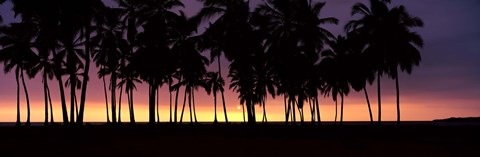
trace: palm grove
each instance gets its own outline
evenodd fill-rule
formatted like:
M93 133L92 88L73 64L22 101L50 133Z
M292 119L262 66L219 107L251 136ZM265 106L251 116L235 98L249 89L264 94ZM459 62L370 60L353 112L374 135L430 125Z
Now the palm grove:
M17 86L17 123L20 127L20 92L22 87L25 94L27 109L26 125L30 125L30 105L25 78L42 77L45 106L45 126L53 122L52 104L49 83L58 83L63 121L64 125L83 124L84 120L88 83L92 76L88 76L91 62L98 67L98 78L103 80L107 123L121 123L122 96L126 96L130 122L135 124L134 95L138 83L148 84L148 96L149 124L159 123L159 88L169 88L170 123L182 123L186 105L190 115L190 122L197 122L195 107L195 91L204 90L212 96L215 108L214 123L217 123L217 103L223 107L225 119L228 124L224 92L227 87L237 93L249 123L256 123L255 104L263 107L262 121L267 122L265 106L268 94L277 99L283 99L286 123L304 122L304 109L307 104L312 123L321 124L319 97L332 98L336 102L335 121L343 122L344 99L351 91L364 92L372 125L374 120L366 87L376 82L378 87L378 124L381 124L381 77L389 77L395 81L397 98L397 123L400 124L399 72L411 73L413 67L418 66L421 59L418 48L424 46L421 37L410 29L424 26L420 18L409 15L404 6L390 7L390 0L370 0L368 4L358 3L352 7L351 14L361 18L351 20L344 28L345 35L335 36L322 26L326 24L337 24L338 20L333 17L321 17L321 11L326 3L307 0L266 0L254 9L249 7L249 0L200 0L204 6L197 15L189 18L181 11L184 6L180 0L116 0L117 7L108 7L100 0L10 0L14 5L13 9L20 22L7 24L0 27L0 60L4 65L5 72L14 72ZM222 69L220 58L223 54L229 62L229 69ZM206 68L210 64L218 64L218 70L208 72ZM222 73L228 73L231 84L226 86ZM209 26L200 35L197 30L201 24ZM337 110L338 100L340 104L338 117Z

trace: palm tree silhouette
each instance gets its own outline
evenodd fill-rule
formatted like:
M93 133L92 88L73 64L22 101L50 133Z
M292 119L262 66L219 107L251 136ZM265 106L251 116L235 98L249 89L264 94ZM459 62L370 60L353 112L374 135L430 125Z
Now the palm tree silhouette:
M337 95L339 94L341 98L340 120L340 124L343 124L343 116L344 100L344 96L348 95L350 90L349 81L348 83L349 78L348 65L351 63L348 63L348 58L349 50L346 38L342 36L338 36L336 41L331 41L329 45L330 45L331 49L330 50L326 50L322 52L322 56L324 57L321 62L322 72L323 73L322 77L326 83L324 89L325 94L328 95L331 93L333 100L337 103Z
M16 14L21 16L23 20L31 21L35 24L38 29L38 33L35 40L37 49L42 57L46 59L47 54L53 53L54 73L59 85L62 110L63 119L64 125L68 124L68 116L66 106L63 84L62 76L64 72L62 66L64 65L63 56L57 53L58 43L57 44L60 16L60 3L58 3L54 0L51 0L47 2L43 1L27 1L13 0L12 2L14 5L13 9ZM53 121L53 115L51 120ZM51 116L53 113L51 111Z
M179 0L156 1L150 0L143 3L142 17L139 21L144 31L137 35L137 41L139 45L137 52L133 56L132 63L139 73L141 78L149 84L149 124L155 124L155 104L157 88L167 81L168 83L168 72L170 72L168 61L170 61L173 56L170 49L171 41L169 40L175 32L171 24L180 16L171 10L184 5Z
M225 84L224 80L220 77L218 72L209 72L206 74L205 83L205 87L207 94L213 93L214 99L214 124L218 123L217 116L217 92L223 90L223 87Z
M129 64L125 66L122 66L120 69L120 73L119 77L120 81L118 85L120 86L124 86L125 87L125 91L127 95L129 111L130 123L135 124L134 107L133 91L136 90L136 83L141 83L141 80L138 79L138 75L134 68L129 65Z
M320 12L325 3L315 3L305 0L298 1L290 0L267 0L264 4L259 6L256 10L257 17L263 18L260 22L268 33L264 47L273 67L277 82L281 85L279 92L287 96L288 102L286 117L287 122L291 110L294 123L296 121L295 108L295 104L299 107L303 107L302 105L307 98L305 89L303 88L308 79L309 69L313 69L314 65L319 58L318 53L323 47L327 40L334 37L331 33L320 26L324 24L335 24L339 21L334 18L319 18Z
M115 9L109 8L104 11L105 21L103 25L97 27L96 36L92 39L92 43L98 43L93 47L98 47L93 53L95 62L97 66L102 66L103 68L101 70L102 77L107 74L110 74L110 82L111 98L112 120L114 124L117 122L116 107L116 89L118 85L117 81L119 73L119 69L121 65L126 60L121 57L125 54L129 53L129 48L126 46L127 42L123 37L124 28L119 19L121 11L120 9Z
M15 74L17 86L17 116L16 125L19 126L21 125L20 118L20 90L19 77L21 79L25 94L27 106L27 120L25 124L27 126L31 126L30 119L30 104L29 97L24 77L24 73L29 74L32 67L39 62L37 55L33 51L34 46L33 43L33 38L35 33L34 24L26 22L21 23L11 23L10 26L1 26L0 29L1 36L0 37L0 44L2 48L0 51L0 62L4 62L4 71L9 72L14 69L15 70Z
M238 39L235 32L243 30L248 22L249 12L248 1L238 0L227 0L223 1L209 0L200 0L204 6L197 15L192 18L192 21L198 23L215 18L217 18L201 36L200 40L199 49L203 51L209 50L212 63L217 58L219 77L223 79L221 67L221 56L222 52L228 60L231 61L238 57L234 55L242 50L238 50L239 43L235 43ZM228 120L224 95L224 91L220 89L226 123L228 123ZM229 40L224 40L227 36Z
M423 26L423 22L417 17L413 17L409 15L404 6L400 6L390 9L386 5L390 3L390 0L370 0L370 8L361 3L356 4L352 9L352 14L360 14L364 16L359 20L354 20L349 22L346 27L346 30L354 31L358 33L362 36L368 36L371 38L368 42L369 46L366 48L365 53L374 57L373 60L375 61L377 69L377 79L379 95L379 125L381 121L381 108L380 85L380 77L382 73L387 73L390 77L395 79L396 84L397 102L397 124L400 124L400 107L399 96L398 73L398 66L403 71L411 72L413 66L418 65L421 59L420 54L416 47L423 47L423 41L419 35L409 30L411 28Z
M359 3L355 4L352 8L352 15L358 14L363 15L362 19L349 21L345 27L347 32L351 31L355 31L362 36L371 36L369 37L381 36L381 31L384 26L382 22L386 17L389 10L386 4L390 3L390 0L370 0L370 4L368 8L364 3ZM365 54L372 57L370 61L374 62L377 74L377 80L378 102L378 124L381 125L381 90L380 83L381 77L385 71L385 54L386 52L382 50L382 44L373 44L374 40L384 40L382 39L370 39L369 44L370 46L365 49Z

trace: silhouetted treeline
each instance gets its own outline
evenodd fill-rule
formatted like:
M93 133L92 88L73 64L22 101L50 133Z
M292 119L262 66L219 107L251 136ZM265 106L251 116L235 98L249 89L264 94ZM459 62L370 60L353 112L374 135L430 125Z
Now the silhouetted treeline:
M28 116L26 125L30 125L30 106L25 78L41 77L44 87L45 109L45 126L53 122L52 102L48 82L55 81L59 86L59 91L64 125L83 124L86 104L88 82L95 76L88 76L91 61L98 67L98 78L103 80L105 98L107 122L115 124L121 122L122 96L126 96L130 122L135 123L133 94L138 83L148 83L149 124L159 123L159 87L169 88L170 123L182 123L186 105L190 115L190 122L197 122L195 107L195 92L201 89L212 95L215 108L214 123L217 123L217 96L221 96L221 102L225 118L228 123L224 94L225 82L222 74L227 73L231 83L228 87L237 93L248 123L256 123L255 104L263 107L262 122L268 122L265 107L268 95L284 101L286 123L305 122L305 105L311 116L311 122L320 124L321 105L318 100L323 97L330 97L336 102L335 121L343 122L343 111L345 98L351 91L364 92L372 125L374 120L366 87L377 81L378 91L378 123L381 124L381 112L380 77L385 76L395 79L397 98L397 122L400 123L399 72L411 73L414 66L418 66L421 60L419 48L423 46L423 39L410 29L423 26L423 22L417 17L411 16L403 6L388 7L390 0L370 0L369 4L357 3L352 7L351 15L361 15L344 26L345 34L336 36L322 26L329 24L338 24L338 18L321 16L322 8L327 6L325 2L314 2L307 0L267 0L255 8L249 8L249 0L200 0L204 7L194 16L189 18L183 13L184 5L181 0L116 0L118 7L107 7L102 0L11 0L15 14L21 22L5 24L0 29L0 61L4 63L5 72L15 71L17 87L17 125L20 126L20 86L26 95ZM220 59L223 54L228 61L229 69L222 69ZM218 70L208 72L206 68L210 64L218 64ZM204 32L198 32L200 24L209 24ZM340 104L339 117L337 110L338 100ZM70 93L70 101L64 95Z

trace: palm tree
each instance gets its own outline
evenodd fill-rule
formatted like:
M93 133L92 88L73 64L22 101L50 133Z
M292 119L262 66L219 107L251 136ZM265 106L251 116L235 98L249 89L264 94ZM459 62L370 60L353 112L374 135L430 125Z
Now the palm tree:
M226 0L222 1L212 0L200 0L204 6L201 10L192 20L197 23L217 18L203 34L200 39L199 49L203 51L209 50L212 63L217 58L219 78L223 79L221 67L221 57L222 52L228 60L231 61L235 59L237 54L244 50L238 49L242 46L235 42L242 39L237 37L241 34L240 32L250 29L248 25L249 11L249 2L242 0ZM224 95L224 91L220 89L226 123L228 123L228 120ZM228 36L228 40L223 40L227 38Z
M133 96L133 91L136 90L136 83L141 83L141 80L138 79L138 75L131 66L132 65L125 65L120 68L120 73L119 77L120 81L118 85L119 86L125 86L125 92L127 95L129 111L130 123L134 124L135 122Z
M352 15L357 14L364 15L360 20L353 20L348 23L346 27L346 31L354 31L363 36L369 37L368 46L365 50L366 54L371 56L376 65L378 90L379 108L379 125L381 122L381 108L380 85L380 77L384 72L396 80L397 98L397 125L400 121L399 95L398 80L398 65L402 71L411 72L413 66L418 65L421 59L419 52L416 47L423 47L423 41L419 35L409 30L411 28L423 26L423 22L417 17L413 17L408 14L403 6L396 7L392 9L388 8L387 4L389 4L391 0L370 0L370 7L368 7L364 4L358 3L352 7Z
M66 107L65 96L64 92L62 76L64 73L62 69L64 65L63 56L57 53L58 44L57 43L57 36L59 28L60 14L60 4L55 0L51 0L47 2L43 1L29 1L13 0L12 2L14 5L13 9L16 14L21 16L23 20L30 21L34 23L38 29L38 34L35 41L38 48L39 53L43 56L48 56L49 53L53 54L54 72L56 78L59 86L62 110L63 119L64 125L68 124L68 116Z
M213 72L208 72L205 79L206 89L205 87L207 94L213 93L214 99L214 124L218 123L217 118L217 92L223 90L223 87L225 83L223 79L220 77L218 71L217 73Z
M295 109L290 104L294 106L297 101L297 107L301 107L307 98L304 86L308 79L308 69L313 69L314 65L319 60L318 53L323 47L329 39L333 38L332 34L320 26L324 24L335 24L339 21L333 17L325 18L319 18L320 12L325 3L315 3L305 0L298 1L294 0L267 0L265 4L261 5L256 9L255 14L259 19L260 26L269 33L265 40L264 46L270 62L273 66L273 70L275 74L275 80L280 84L279 93L285 95L288 99L289 108L286 108L286 120L288 120L289 113L292 111L294 121L295 123Z
M55 67L53 60L49 57L51 55L46 51L39 51L39 56L38 54L39 59L39 63L32 68L31 71L31 75L35 75L41 71L43 71L42 74L42 79L44 91L45 105L45 116L44 125L47 126L49 121L48 117L49 117L48 113L49 109L49 101L50 103L50 115L51 121L53 124L53 113L51 100L49 87L48 86L48 80L49 80L53 79Z
M80 107L79 116L77 120L77 124L83 124L84 111L86 98L86 93L88 85L87 84L89 80L88 75L90 67L90 64L92 44L90 41L92 31L92 25L94 22L101 23L105 7L103 1L99 0L78 0L76 1L72 1L67 3L73 3L79 16L78 21L79 19L79 26L83 27L81 30L84 36L84 52L85 50L84 64L85 66L82 74L83 80L81 87Z
M29 97L27 89L24 78L24 72L30 73L29 69L38 63L38 59L37 55L33 51L34 46L33 44L33 40L35 33L34 24L26 22L20 23L12 23L8 26L4 26L0 27L0 45L3 47L0 51L0 62L4 62L4 68L5 72L9 72L15 68L15 74L17 85L17 118L16 125L20 127L20 102L19 98L20 94L20 89L19 78L21 78L26 98L27 106L27 117L26 126L30 126L30 104Z
M390 3L390 0L370 0L370 9L367 5L360 3L355 4L352 8L352 15L360 14L364 16L358 20L353 20L348 23L345 28L347 32L354 31L358 32L362 36L367 36L372 38L369 41L369 46L366 48L365 53L367 56L371 56L370 60L375 63L375 69L377 73L377 80L378 102L378 124L381 125L381 92L380 83L381 77L385 70L385 54L386 52L382 50L382 45L373 43L374 40L383 40L381 39L373 39L373 37L378 37L382 35L379 33L386 33L379 31L384 27L382 22L386 17L389 10L386 4Z
M322 69L322 77L325 81L324 94L327 95L331 94L333 99L337 104L337 95L339 94L341 98L340 121L342 125L343 121L344 96L348 95L350 90L348 79L348 65L350 64L347 59L349 51L346 41L345 37L338 36L336 40L329 43L331 50L326 50L322 52L322 56L324 57L321 62L320 65Z
M401 71L405 71L410 75L414 66L418 66L421 60L420 51L416 48L422 48L424 44L423 40L420 35L410 30L412 28L419 27L423 27L423 21L417 17L412 17L406 10L402 5L391 9L390 13L389 13L391 25L390 30L388 36L388 42L389 52L386 57L387 67L387 72L391 78L395 79L397 103L397 125L401 124L400 123L400 103L399 82L398 67Z
M365 46L367 45L367 40L355 32L350 32L347 36L345 45L349 52L347 56L348 70L349 75L348 77L348 81L350 85L356 92L363 91L366 99L369 112L370 121L373 126L373 115L371 109L370 101L366 87L369 84L373 84L375 77L375 65L369 60L371 57L364 53Z
M138 34L137 39L139 43L139 47L132 59L132 64L139 73L141 78L149 84L149 124L155 124L155 109L156 91L158 87L165 83L169 70L170 72L168 61L170 61L172 56L173 56L170 49L170 35L174 34L174 27L171 27L173 22L178 18L178 15L171 10L184 5L179 0L174 0L158 1L150 0L144 2L143 14L141 15L142 19L139 19L139 23L141 24L144 31Z
M110 74L111 105L112 113L112 121L114 124L117 122L116 107L116 97L117 79L121 62L125 62L125 60L122 56L129 53L129 48L126 46L127 42L123 37L124 28L119 18L121 11L120 9L107 8L104 13L105 21L103 25L97 27L96 36L92 39L92 43L96 43L98 44L93 46L98 48L94 50L94 59L97 66L102 65L103 69L103 74Z

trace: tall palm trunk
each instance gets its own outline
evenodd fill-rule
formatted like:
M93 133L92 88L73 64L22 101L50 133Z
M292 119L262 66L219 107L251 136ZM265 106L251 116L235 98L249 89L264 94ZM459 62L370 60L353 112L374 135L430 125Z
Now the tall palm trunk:
M116 105L116 82L117 78L116 73L114 70L111 74L111 83L110 87L111 91L111 105L112 119L112 123L115 124L117 123Z
M315 102L312 100L315 98L311 97L309 98L308 99L308 104L310 107L310 112L312 124L315 124Z
M159 108L159 90L160 89L156 88L156 114L157 120L156 118L157 123L160 123L160 119Z
M180 88L178 88L177 90L176 88L175 100L174 115L174 123L177 123L177 115L178 109L177 111L178 103L178 99ZM182 75L178 81L179 82L183 81L182 80Z
M30 105L28 92L25 81L23 72L24 71L20 70L21 74L21 77L24 90L26 98L27 106L27 120L25 125L28 126L30 126L31 125L30 120Z
M68 125L69 120L68 117L66 100L65 95L63 80L61 75L62 75L61 71L62 67L62 62L57 59L55 61L55 65L56 69L54 73L55 73L56 80L57 79L60 92L60 94L62 113L63 121L64 125ZM54 55L54 57L57 57L57 54L54 48L52 51Z
M381 79L380 76L381 76L379 71L378 73L377 71L377 83L378 99L378 125L381 125L381 89L380 85L381 87L380 80Z
M395 83L396 81L396 97L397 99L396 98L397 107L396 105L397 109L397 125L400 125L400 101L399 86L399 79L398 70L394 71L396 72Z
M296 111L295 106L296 106L295 103L295 98L291 98L290 101L292 101L291 106L292 104L292 113L293 115L292 116L293 120L292 121L294 125L297 121L297 116L295 114L295 109Z
M288 123L288 113L287 108L286 95L284 95L284 104L285 116L286 120L285 118L285 123Z
M191 102L192 98L191 100L192 96L191 89L189 89L188 96L188 101L189 109L190 113L189 111L190 117L190 123L194 122L193 121L192 106L192 102L191 104L192 100Z
M370 121L373 126L374 121L373 123L373 117L370 103L368 93L365 87L364 88L363 87L364 91L367 102L369 112L370 120Z
M70 88L70 97L71 95L70 99L71 101L70 112L70 122L72 125L75 121L75 102L76 88L75 90L76 85L75 74L70 74L70 79L71 83Z
M43 81L44 91L45 107L44 123L45 126L49 125L48 124L48 96L47 85L48 87L47 82L47 74L45 70L43 72L43 79L42 77Z
M264 103L262 104L263 108L263 116L262 121L265 120L265 121L263 122L268 123L266 111L266 109L265 104L266 106L265 99L267 98L262 98L264 99L260 102Z
M156 86L154 81L153 78L150 78L149 83L149 125L154 125L155 123L155 102L156 90L155 86Z
M179 90L181 89L176 89L175 100L174 115L174 123L177 123L177 114L178 100Z
M317 115L317 120L319 125L321 125L321 121L320 110L318 98L318 95L316 95L315 100L316 109Z
M47 86L47 90L49 102L50 108L50 121L52 125L54 122L53 106L53 105L52 103L50 91L48 85Z
M334 124L338 123L337 122L338 106L338 100L335 100L335 117Z
M182 123L184 111L186 103L187 89L185 86L184 94L184 98L183 105L180 117L180 125Z
M127 93L130 95L129 98L130 116L130 121L133 125L135 123L134 108L133 93L133 89L129 89L131 90Z
M77 118L77 123L81 125L83 124L84 114L85 103L86 97L87 86L89 79L88 72L89 74L90 60L90 35L91 31L90 28L90 24L87 24L85 31L85 66L83 74L83 78L81 94L80 103L80 112L78 117Z
M173 81L169 80L169 103L170 107L169 122L172 123L172 115L173 117L172 112L172 82ZM171 77L170 78L171 80Z
M15 75L17 88L17 113L16 122L16 126L21 126L20 111L20 91L19 74L19 68L17 67L15 71Z
M120 86L119 102L119 109L118 118L118 122L121 123L121 111L122 99L123 89L123 85Z
M250 98L247 98L246 103L247 113L248 123L250 124L254 124L255 122L254 116L252 115L254 114L252 110L252 106L253 106L251 101Z
M106 84L105 78L103 75L102 77L104 89L104 93L106 105L106 111L107 123L110 123L109 112L108 98Z
M243 115L242 113L243 117L243 122L246 123L245 110L245 105L242 104L242 109Z
M197 118L196 112L195 99L195 90L193 87L191 93L192 97L192 101L193 107L194 118L196 125L198 123Z
M225 119L225 121L228 125L228 118L227 113L225 100L224 96L224 92L223 88L220 89L221 93L223 106ZM218 55L217 58L219 75L220 79L222 79L221 66L220 55Z
M339 95L341 95L341 104L340 119L340 125L343 125L343 120L344 106L344 93L343 92Z
M216 91L213 91L214 99L214 124L217 124L218 123L217 118L217 102Z
M288 101L286 113L286 122L288 123L290 115L291 105L291 101L289 97L288 100ZM286 101L286 98L285 99Z

